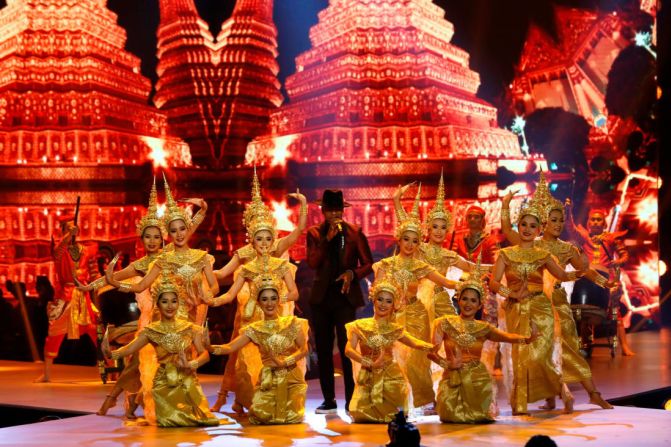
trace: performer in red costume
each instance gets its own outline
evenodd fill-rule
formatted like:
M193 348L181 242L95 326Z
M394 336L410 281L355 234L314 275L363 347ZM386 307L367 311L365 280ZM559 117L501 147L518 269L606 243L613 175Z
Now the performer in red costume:
M454 250L461 256L469 261L476 263L480 254L482 264L494 264L496 254L499 248L496 236L484 233L484 229L486 225L486 214L484 209L475 205L471 205L466 212L466 222L469 230L467 234L462 237L456 239Z
M567 201L568 213L568 223L567 228L574 242L580 246L587 257L591 267L608 279L619 281L620 269L629 259L629 255L621 239L626 234L626 230L617 232L606 232L606 217L608 213L604 209L596 208L591 209L588 216L587 228L575 224L569 201ZM622 316L618 316L617 335L622 347L622 355L630 356L635 354L628 344Z
M98 249L97 244L82 245L75 240L79 230L73 219L69 218L63 221L61 225L62 240L53 248L56 278L54 301L48 305L49 321L48 335L45 344L45 353L44 372L34 382L49 382L53 361L58 355L59 349L66 334L69 339L79 339L82 333L86 333L95 344L96 340L96 310L91 301L88 293L76 289L74 277L83 283L87 283L100 276L96 269L96 256Z

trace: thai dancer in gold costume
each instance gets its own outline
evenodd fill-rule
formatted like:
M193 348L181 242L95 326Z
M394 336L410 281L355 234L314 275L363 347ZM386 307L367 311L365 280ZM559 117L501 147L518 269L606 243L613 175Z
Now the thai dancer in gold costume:
M283 279L283 286L279 291L281 299L279 310L280 315L293 315L293 303L298 297L298 292L294 281L295 269L287 260L272 256L270 252L277 251L275 240L276 232L271 212L261 199L259 182L255 172L253 180L252 199L244 214L244 221L254 254L245 254L239 257L240 262L244 262L238 269L235 280L229 291L220 297L209 301L210 305L217 306L230 302L234 299L238 299L233 339L239 334L242 328L255 321L264 318L255 298L249 292L249 286L254 279L260 275L271 274ZM228 390L234 391L237 397L232 409L240 414L244 412L244 408L250 408L252 401L256 379L262 367L262 361L257 349L250 345L237 351L237 355L229 357L217 401L212 407L212 411L218 411L225 401ZM307 210L304 196L297 194L303 205L301 213L305 222Z
M491 289L506 299L505 310L507 331L523 335L529 335L533 323L538 327L539 337L528 345L513 345L512 350L513 384L510 389L510 402L514 414L527 414L527 403L553 397L561 393L566 412L572 412L573 397L566 393L567 388L562 386L559 359L554 359L555 338L559 338L559 333L555 331L555 312L544 286L544 275L546 271L561 281L575 281L583 272L565 272L557 263L549 252L536 246L534 241L539 236L544 215L543 204L533 199L520 210L518 224L520 240L519 244L501 249L494 265L493 277L490 283ZM507 287L500 283L505 274Z
M155 406L156 424L161 427L206 426L219 425L219 420L208 410L207 401L198 382L195 370L210 359L204 347L204 328L180 317L179 287L169 280L173 276L167 273L155 284L153 293L160 316L160 320L147 325L131 343L110 353L108 345L103 345L103 350L107 356L116 359L133 355L150 343L155 349L159 366L154 377L151 394Z
M143 245L146 255L134 261L124 269L113 273L114 279L118 281L140 279L148 273L150 264L155 261L162 249L166 232L165 227L158 213L156 184L154 180L150 194L147 212L137 224L137 233ZM127 364L96 414L105 415L110 408L115 406L117 398L122 391L126 391L126 411L125 416L130 419L135 419L134 412L141 400L137 398L141 383L140 377L141 373L147 376L143 381L149 384L156 368L153 359L154 355L152 347L148 346L126 360ZM141 314L137 324L139 332L152 321L153 301L148 289L136 294L136 301ZM192 219L191 234L204 219L207 208L206 202L201 199L187 199L188 202L198 205L200 209ZM78 289L85 292L92 291L102 292L107 284L105 277L101 278L87 285L83 285L77 281Z
M483 306L482 299L488 292L481 280L481 274L479 266L466 281L460 283L457 290L459 315L446 315L436 319L433 328L433 343L438 346L443 343L447 358L443 358L434 353L428 356L444 369L443 375L438 387L436 409L442 422L467 423L492 422L495 416L495 388L490 374L481 359L481 355L485 341L529 344L538 335L534 331L530 336L526 336L504 332L486 322L475 319L475 315Z
M455 267L467 273L471 272L475 266L475 264L463 258L453 251L444 247L448 232L453 223L452 213L445 209L445 193L443 175L441 171L435 204L425 217L424 223L428 238L427 242L420 242L418 258L436 269L438 273L446 277L449 267ZM451 298L444 288L433 283L427 279L421 282L418 296L427 308L431 322L435 318L445 315L455 315L456 311ZM413 183L397 188L393 198L397 218L400 222L406 218L406 213L401 204L401 197Z
M118 258L118 254L110 263L106 271L106 279L108 283L122 291L139 293L147 289L162 272L169 272L174 275L173 279L178 287L178 296L180 305L178 317L200 325L204 325L207 309L205 301L218 293L219 289L212 267L214 258L203 250L192 249L188 246L188 242L193 224L183 208L179 207L173 198L168 184L164 177L164 183L166 199L166 209L163 217L163 221L174 248L170 250L164 250L156 259L150 267L148 272L140 282L132 284L121 283L114 276L114 268Z
M376 281L380 281L386 278L392 278L399 283L402 292L401 307L397 315L397 321L405 327L409 334L421 340L426 341L430 340L430 323L429 314L426 307L417 297L417 291L421 280L425 278L441 286L454 289L456 285L455 281L450 281L432 267L419 259L419 248L422 235L422 225L419 215L419 205L420 191L418 191L411 213L403 213L398 223L395 236L399 246L399 253L375 263L373 267ZM411 386L414 407L421 407L433 403L435 399L430 367L431 363L426 356L415 350L401 350L400 361Z
M374 283L370 293L374 306L374 317L359 319L346 324L348 339L346 354L349 358L361 365L360 371L354 373L355 387L349 409L353 422L389 423L400 409L407 411L408 402L408 388L406 379L393 355L393 349L396 341L404 344L411 348L429 351L434 346L412 336L399 324L395 322L394 314L400 305L401 292L396 284L386 280Z
M580 353L580 341L575 324L566 291L558 281L554 281L551 298L553 306L557 313L561 327L562 373L562 380L564 384L579 382L589 394L590 402L605 409L613 409L611 405L602 398L593 381L590 368L584 357ZM534 241L534 246L550 252L555 258L561 268L571 265L578 270L582 270L588 267L576 247L572 244L559 239L564 227L565 219L564 206L550 194L543 172L541 172L538 184L533 198L543 205L544 211L543 215L544 223L543 234L541 238ZM519 244L521 240L519 234L513 230L510 219L510 210L509 205L514 193L510 191L503 199L501 218L502 231L510 242L514 244ZM584 276L604 288L614 287L614 283L608 281L591 268ZM546 403L541 409L555 409L555 397L546 398Z
M250 345L258 350L262 360L262 364L249 409L249 419L252 424L292 424L302 422L304 414L307 384L304 378L305 372L305 364L304 359L307 354L308 324L307 320L292 316L279 316L279 309L286 279L277 271L266 271L251 278L250 295L255 297L263 319L254 321L242 328L239 336L227 344L210 346L210 351L215 354L226 355Z

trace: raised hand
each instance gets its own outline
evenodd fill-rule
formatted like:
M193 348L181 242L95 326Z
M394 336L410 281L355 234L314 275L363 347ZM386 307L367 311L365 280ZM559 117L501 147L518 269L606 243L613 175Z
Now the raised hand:
M297 188L296 192L288 194L287 196L293 198L297 200L302 204L307 204L307 200L305 196L304 195L300 193L299 189Z
M510 189L502 199L503 208L509 208L510 203L513 197L520 190L514 190Z
M89 285L82 284L77 278L78 277L73 277L74 282L77 289L83 292L93 291L93 285L89 284Z
M385 364L386 363L385 354L384 350L382 350L372 363L371 365L371 369L378 369L382 368Z
M122 252L117 252L113 259L109 263L105 271L105 277L108 283L115 287L118 287L119 283L118 281L114 280L113 276L115 269L116 264Z
M394 198L398 198L400 199L407 191L410 187L416 183L418 182L414 181L412 182L402 186L400 184L394 194Z
M181 198L183 199L178 199L178 202L187 203L198 206L198 207L202 208L207 209L207 205L206 201L202 198Z

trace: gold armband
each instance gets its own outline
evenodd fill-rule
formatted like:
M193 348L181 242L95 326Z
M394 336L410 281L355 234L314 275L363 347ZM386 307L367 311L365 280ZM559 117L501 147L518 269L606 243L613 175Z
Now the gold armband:
M308 213L307 204L301 204L300 211L299 210L299 215L302 217L307 216Z
M582 276L578 271L570 271L572 272L567 272L567 281L575 281Z
M120 350L114 350L116 351L112 351L110 357L113 360L117 360L121 358L122 356L120 352Z
M205 212L201 209L193 216L192 220L192 224L195 225L199 225L204 221L205 217Z
M510 221L510 209L508 208L504 209L501 209L501 218Z
M131 284L121 283L118 288L119 291L127 293L131 292Z
M510 297L511 293L511 290L506 286L501 286L498 291L497 293L505 298L506 298Z
M370 368L372 367L372 361L370 358L364 357L363 357L361 361L362 366L369 369Z

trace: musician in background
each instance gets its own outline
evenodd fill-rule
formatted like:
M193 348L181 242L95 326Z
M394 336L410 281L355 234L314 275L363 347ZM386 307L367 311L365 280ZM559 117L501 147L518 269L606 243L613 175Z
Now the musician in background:
M333 356L334 335L337 335L337 342L341 358L346 397L346 410L348 410L354 387L351 360L344 354L347 343L346 324L355 320L355 309L364 305L360 281L372 272L372 254L365 236L360 228L343 220L343 211L349 204L344 201L342 190L325 190L321 201L317 202L321 207L324 220L322 224L310 227L307 233L307 263L316 272L309 300L312 312L311 326L316 340L320 382L324 401L315 411L319 414L336 413L336 409Z
M75 287L74 277L86 284L99 277L96 262L97 244L90 244L84 245L75 241L79 230L72 218L64 218L61 223L61 230L62 238L58 244L53 247L52 255L54 260L56 277L54 300L46 305L49 318L49 327L44 350L44 372L34 382L49 382L51 378L51 368L65 336L69 339L79 339L82 334L88 334L92 342L96 344L96 310L87 292L78 291Z
M607 213L604 209L594 208L589 211L587 223L587 228L574 223L570 200L567 204L568 210L568 223L567 228L574 242L581 247L589 262L590 266L606 278L615 281L619 281L621 267L629 261L629 253L620 238L626 234L626 230L618 232L606 232L606 219ZM620 341L623 355L630 356L635 354L629 345L626 336L622 315L618 315L617 335Z

